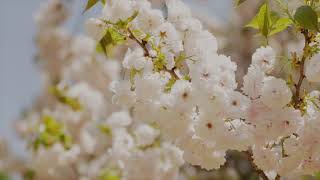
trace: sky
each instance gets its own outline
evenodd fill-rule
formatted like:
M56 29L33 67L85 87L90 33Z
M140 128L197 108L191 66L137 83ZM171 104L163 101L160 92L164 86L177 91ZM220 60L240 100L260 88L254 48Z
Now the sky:
M36 31L36 27L33 21L33 15L43 0L1 0L0 13L0 136L9 140L14 151L19 153L23 152L24 146L17 138L13 129L13 123L24 109L31 105L36 96L41 90L41 82L40 75L36 67L33 63L33 57L36 50L33 43L33 38ZM185 0L194 11L201 12L201 14L210 17L216 16L223 19L227 19L230 11L232 0ZM67 25L71 32L76 33L80 33L82 28L81 24L86 18L81 12L86 0L73 0L72 10L75 12ZM89 16L97 11L98 7L85 16Z

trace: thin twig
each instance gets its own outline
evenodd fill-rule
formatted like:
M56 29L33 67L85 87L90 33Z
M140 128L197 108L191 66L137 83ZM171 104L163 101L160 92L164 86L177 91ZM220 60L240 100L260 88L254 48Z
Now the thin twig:
M298 82L295 86L296 89L294 97L294 104L295 108L299 108L301 100L300 94L301 90L301 88L303 81L305 78L304 67L305 69L305 62L308 57L308 51L310 42L311 44L311 39L309 35L309 31L304 29L300 32L304 35L305 41L305 45L303 51L303 55L302 57L299 65L300 69L299 78Z
M132 29L128 28L129 36L129 38L135 41L144 51L144 56L146 57L150 57L150 54L148 49L146 45L148 44L144 41L140 41L134 34L131 30ZM174 68L170 70L165 67L164 66L164 70L169 73L170 73L171 76L177 80L178 79L180 79L177 74L176 74L174 70L176 69Z
M248 150L243 152L245 153L250 164L250 165L255 172L264 180L269 180L269 179L266 175L263 170L259 169L255 163L254 162L253 155L251 150Z
M150 55L150 54L147 48L145 43L142 42L136 38L136 37L133 33L130 28L128 28L129 36L129 38L133 40L138 44L139 44L140 47L143 48L144 52L144 56L149 57Z

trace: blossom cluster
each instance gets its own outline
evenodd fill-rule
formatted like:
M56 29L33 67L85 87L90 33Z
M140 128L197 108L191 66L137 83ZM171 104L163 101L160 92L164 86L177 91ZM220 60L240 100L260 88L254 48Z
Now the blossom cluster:
M38 179L107 179L111 177L125 179L178 179L179 169L185 162L208 170L220 168L226 161L225 157L227 150L249 151L257 167L272 176L279 175L283 177L293 178L302 175L312 175L320 169L320 140L318 134L320 127L320 92L315 90L310 84L320 82L319 55L307 60L305 71L307 82L301 85L305 91L303 102L296 104L296 91L287 81L275 74L274 70L279 63L276 51L271 46L259 47L252 56L252 61L247 73L243 78L243 85L237 84L236 77L237 65L228 56L218 53L218 45L216 37L203 27L200 21L192 16L191 11L181 0L166 0L166 13L152 7L148 0L128 0L106 1L100 17L89 19L86 24L87 36L74 37L60 28L67 15L60 0L51 0L42 9L36 18L39 26L37 42L39 48L38 59L44 75L45 91L33 108L17 126L21 135L31 141L34 150L32 162L29 168L35 171ZM297 82L299 76L291 78Z

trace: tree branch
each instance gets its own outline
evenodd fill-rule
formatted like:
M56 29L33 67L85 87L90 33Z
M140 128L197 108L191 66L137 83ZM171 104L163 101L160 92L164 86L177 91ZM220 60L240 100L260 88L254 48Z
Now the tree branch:
M136 38L136 37L133 33L130 28L128 28L129 36L129 38L135 41L144 51L144 56L149 57L150 57L150 54L146 46L146 43L142 42Z
M132 29L128 28L129 36L129 38L135 41L144 51L144 56L147 57L151 57L145 41L140 41L134 34L131 30ZM164 70L169 73L170 73L171 76L177 80L178 79L180 79L177 74L176 74L174 70L176 69L174 68L170 70L169 70L165 67L164 66Z
M250 165L255 172L264 180L269 180L269 179L266 175L263 170L259 169L255 163L254 162L253 155L251 150L248 150L243 152L245 153L250 164Z
M295 87L296 89L294 97L293 96L294 106L295 108L299 108L301 102L300 91L301 93L301 88L303 81L305 78L305 74L304 70L305 66L305 62L307 59L309 55L308 49L309 51L309 45L311 42L311 38L309 34L309 31L305 29L302 29L301 32L304 36L305 40L305 44L303 50L303 55L300 62L299 63L300 66L298 67L300 68L299 73L299 79L297 84L295 84Z

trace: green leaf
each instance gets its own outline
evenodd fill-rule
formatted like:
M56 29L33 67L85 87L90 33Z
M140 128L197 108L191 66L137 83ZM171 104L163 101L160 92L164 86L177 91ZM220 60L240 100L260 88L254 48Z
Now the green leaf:
M130 80L131 84L134 84L134 79L137 74L141 74L142 72L142 70L138 70L134 68L133 67L130 71Z
M288 4L286 0L275 0L275 1L279 7L283 10L287 10L288 8Z
M140 11L134 11L134 12L131 16L126 19L119 19L116 23L112 23L116 26L117 29L127 29L130 22L131 22L138 16L139 12Z
M84 10L84 12L85 12L90 9L98 3L100 1L104 6L106 4L106 0L88 0L88 1Z
M307 6L305 5L298 8L295 13L294 18L298 24L302 27L313 31L317 31L319 30L318 25L318 17L316 12L309 6Z
M258 22L260 31L263 36L268 37L269 33L270 19L269 7L267 3L265 3L265 4L261 6L258 16Z
M105 171L104 169L98 178L98 180L118 180L122 179L120 177L120 172L116 170L110 169L105 169Z
M260 26L260 21L262 21L263 23L265 14L264 11L265 11L264 7L265 8L264 4L260 9L257 15L251 20L249 24L246 25L246 27L250 27L255 29L260 30L261 24ZM276 22L279 18L278 14L275 12L270 12L270 18L268 18L269 24L273 24L273 22Z
M188 57L184 54L186 53L180 53L179 55L174 58L175 63L175 67L179 69L182 68L183 64L187 59Z
M167 83L165 86L164 92L166 93L170 93L171 90L176 81L176 79L175 78L171 78Z
M111 28L106 29L105 35L104 36L100 41L97 47L98 50L102 50L108 57L112 56L112 53L114 46L119 45L124 43L126 39L126 37L120 33L114 28L110 27Z
M85 8L84 12L88 10L98 3L100 1L98 0L88 0L88 1Z
M269 10L268 4L266 3L264 3L260 8L258 13L257 14L250 22L246 27L250 27L259 30L259 31L263 36L268 37L270 31L270 26L272 19Z
M244 27L249 27L259 30L258 16L256 16Z
M142 41L147 42L149 41L152 36L150 33L146 33L145 37L142 39Z
M108 28L107 33L107 34L111 39L113 44L122 44L125 40L125 36L118 32L116 29L112 28Z
M286 83L287 83L288 86L290 86L294 85L294 83L291 73L288 78Z
M129 23L133 21L139 14L139 11L134 11L134 12L126 21Z
M137 29L132 29L134 30L131 30L134 36L139 39L144 39L145 36L146 38L146 36L142 31Z
M96 52L101 53L105 53L105 51L103 47L102 46L101 40L98 44L97 42L96 48Z
M274 11L270 11L270 16L269 21L270 25L272 25L276 23L280 18L280 17L278 13Z
M247 0L236 0L236 6L239 6Z
M113 135L112 134L112 129L108 126L103 124L99 124L101 125L98 125L98 127L100 130L100 131L109 136Z
M72 145L72 140L71 136L67 135L63 133L63 134L60 135L59 138L60 143L64 146L65 149L70 149Z
M75 111L81 111L83 108L78 99L76 98L68 97L62 89L61 91L58 87L54 86L51 86L53 87L49 88L49 92L57 98L59 102L60 102L70 107Z
M110 25L110 27L105 30L105 34L96 47L97 52L104 52L107 56L111 57L113 53L113 50L115 46L123 44L126 41L127 37L123 34L120 32L126 32L129 26L130 22L131 22L138 16L139 12L135 11L129 18L125 19L120 19L116 22L112 22L107 20L104 20L105 23ZM135 29L134 34L138 34L140 35L143 33L140 31Z
M4 172L0 172L0 180L10 180L10 178L7 173Z
M316 172L314 176L315 180L320 180L320 172L317 172L317 174Z
M26 180L34 180L36 175L35 171L31 169L27 169L23 174L23 179Z
M71 136L65 134L63 126L64 125L60 122L59 122L52 117L45 114L42 118L42 122L37 130L38 134L36 138L33 143L33 146L36 151L38 149L41 144L45 147L50 147L54 144L59 142L66 148L64 149L68 149L72 146L72 141Z
M42 118L44 124L46 129L45 130L49 133L53 135L59 135L63 127L63 125L57 121L52 117L47 115L44 115Z
M189 75L185 75L183 78L184 80L189 81L191 80L191 77Z
M280 32L288 28L293 22L292 23L291 19L287 18L281 18L277 20L272 26L272 28L270 34L269 34L270 36Z
M154 57L152 58L154 71L159 72L165 69L167 64L167 62L165 54L162 52L161 51L161 47L160 45L156 46L153 42L151 45L151 48L157 53L156 57Z
M259 30L259 34L260 34L267 38L269 36L273 35L282 31L292 24L292 20L288 18L281 18L276 12L272 11L269 10L269 7L267 3L264 3L260 8L258 13L251 21L246 27L250 27Z

